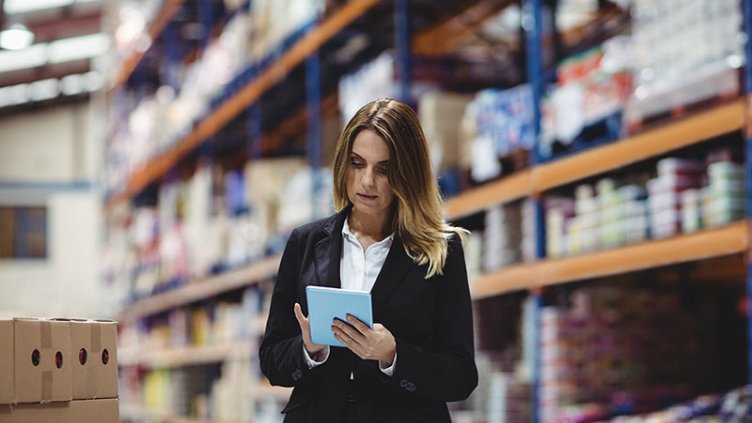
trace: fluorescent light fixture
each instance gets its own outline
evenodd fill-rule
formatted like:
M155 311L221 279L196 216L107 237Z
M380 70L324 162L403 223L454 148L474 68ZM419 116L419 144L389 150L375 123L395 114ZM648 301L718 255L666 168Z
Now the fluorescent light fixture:
M36 101L42 101L56 98L61 95L66 96L70 96L97 91L103 88L105 81L103 74L97 71L91 71L84 74L74 74L68 75L59 80L54 78L36 81L32 83L26 83L10 86L0 88L0 108L28 103Z
M7 29L0 31L0 48L7 50L20 50L31 46L34 40L34 34L23 25L18 23L16 23L9 26Z
M103 33L94 34L57 40L49 44L49 59L50 63L60 63L83 59L87 59L101 55L107 52L110 46L110 37Z
M29 94L28 90L29 84L23 83L25 84L20 84L10 87L9 93L12 103L10 104L21 104L25 103L29 101Z
M75 0L4 0L4 9L6 14L23 13L47 9L67 6L72 4Z
M56 97L60 94L60 90L58 80L54 78L41 80L29 84L30 97L32 101L40 101L52 99Z
M83 89L83 81L82 75L78 74L71 74L73 75L68 75L62 78L60 82L60 87L63 94L67 96L76 95L81 93Z
M89 92L93 92L99 90L103 88L105 83L105 79L101 72L95 71L91 71L82 75L85 89Z
M47 61L47 44L37 44L23 50L13 51L4 51L0 52L0 73L32 68L44 65Z

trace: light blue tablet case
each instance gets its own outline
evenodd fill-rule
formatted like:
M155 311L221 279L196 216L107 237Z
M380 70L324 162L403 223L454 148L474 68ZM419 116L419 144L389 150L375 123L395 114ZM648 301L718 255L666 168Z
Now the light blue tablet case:
M346 322L346 314L351 314L372 328L373 324L371 297L369 292L349 290L336 288L316 286L307 286L306 290L308 310L308 315L312 340L315 344L345 347L335 338L331 329L334 317Z

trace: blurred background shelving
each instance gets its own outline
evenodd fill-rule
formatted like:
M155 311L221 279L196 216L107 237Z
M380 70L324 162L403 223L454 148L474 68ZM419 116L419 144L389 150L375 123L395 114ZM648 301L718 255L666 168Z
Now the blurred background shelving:
M476 323L476 354L482 380L470 399L449 405L456 423L539 422L746 421L752 414L752 357L749 312L752 278L748 270L750 194L749 111L752 0L519 0L387 0L131 0L120 2L94 0L0 1L0 29L23 22L37 37L25 50L0 50L0 281L0 313L105 316L119 320L120 402L123 422L278 422L291 389L270 386L260 373L257 354L282 249L293 227L332 212L330 168L334 144L345 122L365 101L392 96L415 106L425 129L449 220L472 230L465 249Z

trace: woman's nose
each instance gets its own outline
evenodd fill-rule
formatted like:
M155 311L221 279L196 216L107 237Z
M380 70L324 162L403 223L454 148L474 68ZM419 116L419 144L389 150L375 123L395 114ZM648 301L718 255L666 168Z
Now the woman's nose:
M364 173L363 178L363 184L366 186L373 186L375 183L375 173L373 169L369 169L367 168Z

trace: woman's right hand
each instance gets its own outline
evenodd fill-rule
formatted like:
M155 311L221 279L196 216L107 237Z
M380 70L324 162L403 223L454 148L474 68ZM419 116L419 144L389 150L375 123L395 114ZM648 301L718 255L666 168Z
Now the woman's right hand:
M310 329L309 319L304 316L302 309L299 303L294 303L294 313L298 321L299 325L301 329L304 346L310 357L314 357L325 348L325 345L314 344L311 338Z

